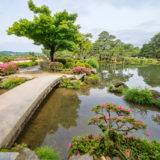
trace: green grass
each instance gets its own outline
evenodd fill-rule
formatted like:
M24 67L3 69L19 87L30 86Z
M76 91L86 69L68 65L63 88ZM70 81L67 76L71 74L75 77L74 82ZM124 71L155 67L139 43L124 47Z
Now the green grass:
M54 150L53 150L50 148L46 146L46 147L37 148L36 150L36 154L38 155L41 160L58 160L59 158L59 154Z
M23 78L19 77L17 78L12 78L2 83L2 86L7 89L11 89L25 82L25 80Z
M152 97L152 93L147 89L141 89L143 90L135 89L130 89L126 91L124 95L125 95L125 99L134 103L140 104L142 105L146 105L153 104Z

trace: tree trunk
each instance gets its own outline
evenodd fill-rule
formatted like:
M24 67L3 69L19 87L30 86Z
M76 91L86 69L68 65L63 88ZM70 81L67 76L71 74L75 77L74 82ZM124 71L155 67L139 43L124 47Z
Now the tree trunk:
M54 57L55 49L56 48L52 47L50 53L50 59L52 63L54 61Z

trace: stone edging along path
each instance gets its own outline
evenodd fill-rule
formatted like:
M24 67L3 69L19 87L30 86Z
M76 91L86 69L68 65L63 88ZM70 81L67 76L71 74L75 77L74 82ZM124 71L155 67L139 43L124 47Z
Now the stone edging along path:
M41 103L49 93L60 81L62 77L62 75L56 75L58 76L53 75L55 76L47 76L39 78L35 78L35 79L28 81L21 85L1 95L0 96L0 148L3 147L10 147L14 142L20 133L23 129L25 125L34 113Z

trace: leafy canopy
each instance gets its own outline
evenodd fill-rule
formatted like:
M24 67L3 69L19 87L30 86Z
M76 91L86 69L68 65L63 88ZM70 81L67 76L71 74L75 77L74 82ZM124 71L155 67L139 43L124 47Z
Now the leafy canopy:
M44 5L40 7L35 6L35 5L32 0L29 0L28 3L29 9L35 14L34 17L33 21L31 21L27 19L21 19L17 22L14 22L14 23L7 31L9 35L14 34L21 37L21 36L26 37L33 40L35 45L43 45L45 49L49 49L51 50L51 54L53 55L55 51L64 49L73 50L73 49L76 45L78 43L79 31L80 26L74 24L76 20L77 16L77 14L70 14L65 10L62 12L57 13L52 16L50 11L48 7Z

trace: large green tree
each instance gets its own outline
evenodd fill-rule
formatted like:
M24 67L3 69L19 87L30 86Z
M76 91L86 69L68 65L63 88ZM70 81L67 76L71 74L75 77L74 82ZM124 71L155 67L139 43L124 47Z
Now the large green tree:
M140 52L140 56L151 57L156 58L160 58L160 33L159 33L155 35L154 35L148 43L144 44Z
M23 36L33 40L35 45L43 45L44 48L50 50L50 57L52 62L54 59L54 53L57 51L66 49L71 50L73 50L75 46L77 46L79 34L79 30L80 26L79 25L75 25L76 17L77 19L77 14L70 14L65 10L62 12L57 13L52 16L50 11L48 7L44 5L40 7L38 7L34 4L32 0L29 0L28 3L29 9L35 14L34 17L33 21L29 21L28 19L21 19L17 22L14 22L14 24L7 31L9 35L14 34L18 36Z
M80 34L79 39L78 46L76 50L74 51L77 52L81 59L82 59L86 58L87 54L90 50L92 46L92 42L91 42L90 38L92 38L92 34L88 33L89 34Z

